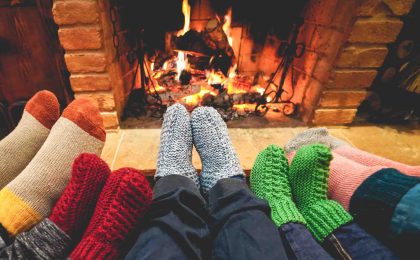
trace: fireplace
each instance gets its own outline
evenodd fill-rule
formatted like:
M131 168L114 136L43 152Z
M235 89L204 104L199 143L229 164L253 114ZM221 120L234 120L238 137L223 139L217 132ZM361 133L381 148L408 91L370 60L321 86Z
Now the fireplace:
M59 39L65 51L65 60L70 74L70 82L76 97L91 97L100 107L107 128L117 128L128 107L134 106L134 113L145 111L135 109L148 103L148 115L159 116L165 106L173 102L181 102L191 109L198 105L215 105L227 120L250 115L264 117L267 109L271 113L285 114L308 124L348 124L352 122L359 105L368 95L367 89L371 84L388 51L387 44L395 40L403 24L400 17L409 12L414 0L378 0L315 0L301 1L301 6L285 6L279 14L282 18L289 15L290 19L280 19L265 26L271 29L262 34L252 32L255 20L249 12L239 18L235 1L200 0L190 1L171 1L170 6L160 6L156 10L156 3L166 1L152 1L155 7L149 10L149 4L138 5L139 10L134 10L122 0L89 1L79 0L64 1L55 0L53 10L54 18L59 27ZM161 46L150 46L150 42L143 41L150 32L130 29L126 25L132 23L132 12L150 17L153 24L165 23L158 15L167 16L170 22L165 32L155 39ZM275 1L266 0L251 4L268 5ZM272 17L277 12L268 7L267 16ZM287 60L289 66L279 66Z

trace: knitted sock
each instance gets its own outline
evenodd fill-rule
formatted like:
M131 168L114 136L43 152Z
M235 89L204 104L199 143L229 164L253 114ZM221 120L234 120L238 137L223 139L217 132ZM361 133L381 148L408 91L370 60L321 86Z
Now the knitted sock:
M69 181L71 174L71 166L76 157L82 153L91 153L100 154L104 144L105 138L105 132L103 126L102 119L97 108L91 104L88 100L79 99L72 102L64 111L62 116L53 127L47 139L33 159L23 171L11 182L6 187L0 191L0 223L11 235L15 235L22 231L26 230L50 214L52 208L60 196Z
M75 241L78 241L81 237L89 222L94 210L98 198L101 191L104 186L106 181L110 175L110 170L107 164L97 156L93 154L82 154L73 162L72 176L62 195L55 205L49 218L53 222L63 231Z
M25 107L21 120L15 129L6 137L0 141L0 190L11 181L27 166L47 138L51 128L59 117L59 104L55 96L50 92L45 90L37 93L29 100Z
M398 170L401 172L410 176L420 177L420 166L411 166L390 160L358 149L358 148L345 145L335 148L334 152L348 158L349 159L361 164L372 167L375 166L382 166L382 168L393 168Z
M200 156L202 164L202 172L200 178L200 184L203 191L205 193L213 187L218 180L235 176L245 176L236 153L229 137L226 125L217 111L211 107L198 107L192 113L191 123L192 127L194 144Z
M329 163L332 158L330 150L325 146L318 144L303 146L298 150L292 162L289 173L289 179L296 204L299 210L307 222L307 227L318 241L322 242L328 235L339 227L351 221L352 217L343 209L341 205L334 201L327 199L327 187L329 168Z
M311 128L304 131L298 134L289 141L285 146L285 152L288 154L292 152L296 151L303 146L317 143L322 144L329 148L334 149L340 146L345 145L350 145L344 141L334 137L329 134L327 128L323 127L317 128Z
M157 170L155 176L157 178L175 174L181 175L190 178L199 186L199 183L197 173L192 164L192 148L193 144L191 127L189 114L184 106L180 104L174 104L166 111L162 128L157 165Z
M112 173L100 195L94 214L86 231L81 241L70 255L70 259L118 259L127 236L140 222L143 216L147 211L152 199L152 191L147 180L139 171L129 168L123 168Z
M271 209L271 216L274 223L279 227L284 224L291 222L306 224L305 220L298 210L292 199L292 194L288 179L289 166L283 150L279 146L273 145L269 145L268 147L259 153L253 166L250 177L250 185L253 192L260 198L268 201Z
M341 156L333 152L333 159L330 165L330 173L328 183L328 194L329 198L334 200L338 202L348 211L350 200L357 188L370 176L379 170L383 168L382 166L368 167Z

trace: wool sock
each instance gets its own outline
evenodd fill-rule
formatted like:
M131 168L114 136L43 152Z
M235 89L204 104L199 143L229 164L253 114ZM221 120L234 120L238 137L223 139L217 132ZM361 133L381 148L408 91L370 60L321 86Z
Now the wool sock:
M66 187L63 193L55 205L49 218L54 223L63 231L75 241L80 239L90 220L100 193L110 175L110 170L107 164L96 155L84 153L77 157L73 164L72 171L72 175L69 183Z
M316 239L321 242L330 234L339 227L351 221L352 217L344 210L342 206L335 201L327 199L329 164L332 158L330 149L320 144L312 144L314 145L303 146L298 150L291 164L289 174L289 179L291 186L294 199L297 207L307 222L307 226Z
M382 166L382 168L393 168L398 170L401 172L410 176L420 177L420 166L411 166L401 163L390 160L361 150L355 147L344 145L336 148L334 152L340 155L363 165L371 167L378 166Z
M334 149L340 146L349 144L344 141L330 135L326 127L320 127L318 128L310 128L298 134L289 141L285 146L285 152L288 154L292 152L296 151L301 147L307 145L318 143L318 144L322 144L331 149Z
M146 178L139 171L129 168L123 168L112 173L105 185L104 189L101 193L91 221L81 241L70 255L70 259L119 259L124 241L130 233L140 222L150 206L152 199L152 191Z
M0 190L11 181L26 167L38 151L47 138L51 128L59 117L59 103L53 93L43 90L35 94L28 102L25 107L21 120L15 129L6 137L0 141Z
M277 227L290 222L306 224L305 220L298 210L292 198L292 194L288 178L289 166L283 150L278 146L274 145L270 145L258 154L253 166L250 177L250 185L253 192L260 198L268 201L271 209L271 218Z
M338 202L348 211L350 200L357 188L370 176L384 167L380 166L368 167L341 156L339 154L333 153L333 159L330 165L330 173L328 183L328 194L329 198L334 200Z
M28 229L50 214L52 208L62 193L70 179L71 175L71 166L76 157L82 153L94 153L99 155L103 147L105 139L105 133L101 116L98 109L89 100L79 99L72 102L64 111L61 117L53 127L47 139L33 159L23 171L11 182L6 187L0 191L0 223L12 236Z
M174 174L182 175L191 179L199 186L199 182L196 170L192 164L192 150L193 144L192 133L189 114L184 106L180 104L174 104L168 108L164 116L164 120L161 133L157 167L155 178L158 178Z
M206 193L216 184L218 180L235 176L245 176L236 153L229 137L226 125L217 111L211 107L197 107L192 113L191 121L194 144L200 156L202 164L202 170L200 178L200 184L203 192Z

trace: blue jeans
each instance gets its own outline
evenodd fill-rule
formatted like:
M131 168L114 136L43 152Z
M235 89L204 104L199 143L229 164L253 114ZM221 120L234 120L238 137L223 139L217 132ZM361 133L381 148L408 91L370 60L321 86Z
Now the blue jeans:
M203 198L195 184L187 177L172 175L159 179L154 188L154 199L150 210L149 219L139 236L137 241L125 259L276 259L287 259L286 253L277 230L269 216L270 210L268 204L254 196L243 181L233 178L220 180L208 193L208 202Z
M323 244L324 248L336 259L367 259L371 260L382 259L399 259L390 250L354 222L349 223L344 225L337 229L324 240Z

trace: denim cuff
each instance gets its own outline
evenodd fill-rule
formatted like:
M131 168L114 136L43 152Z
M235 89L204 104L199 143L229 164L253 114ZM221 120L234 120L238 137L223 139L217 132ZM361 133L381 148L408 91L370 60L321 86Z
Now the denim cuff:
M214 187L211 188L208 193L208 200L209 204L213 204L213 202L216 202L218 198L225 197L237 191L245 189L246 190L251 194L251 193L248 187L243 179L233 178L225 178L219 180Z

